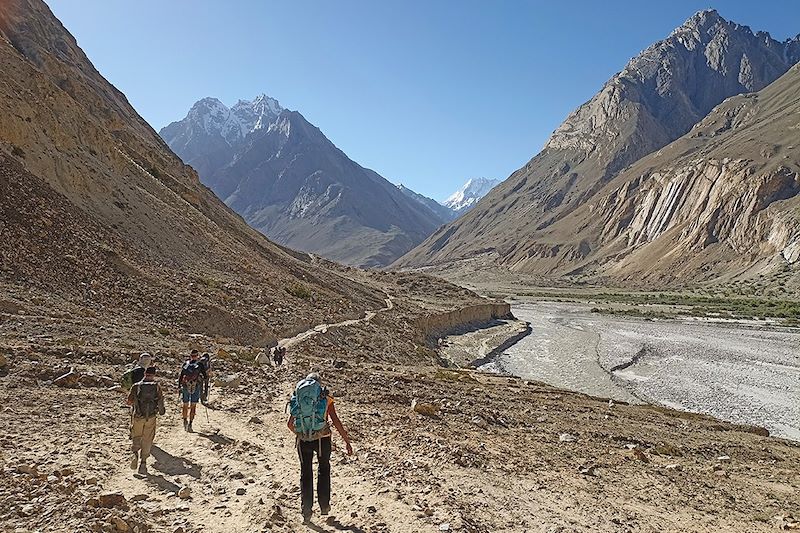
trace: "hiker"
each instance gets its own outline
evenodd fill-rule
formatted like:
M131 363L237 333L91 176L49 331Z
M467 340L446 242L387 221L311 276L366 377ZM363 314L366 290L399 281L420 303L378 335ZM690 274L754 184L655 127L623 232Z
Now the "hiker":
M124 390L129 391L134 384L140 382L144 377L146 368L152 365L152 356L146 352L140 354L139 358L134 367L123 373L120 379L120 383Z
M138 463L138 474L147 475L146 462L151 450L155 435L157 415L165 415L165 410L163 393L160 386L155 380L156 367L150 366L145 369L143 378L132 386L128 396L127 402L132 408L130 436L132 440L132 447L133 457L131 463L131 468L136 469Z
M275 366L279 366L282 364L286 351L286 347L277 346L273 348L273 359Z
M195 417L197 403L199 402L203 384L208 378L207 372L199 358L199 350L193 349L190 354L190 359L183 364L178 380L178 384L180 389L179 393L182 400L182 414L184 430L192 433L192 423Z
M203 382L203 386L201 394L200 400L203 405L206 405L208 401L208 396L210 387L211 363L211 357L210 353L206 352L201 356L200 361L205 371L205 378Z
M287 423L288 427L296 436L296 446L301 466L300 484L301 488L301 509L304 520L308 521L311 517L313 504L313 457L316 452L318 463L317 495L322 516L330 512L330 462L332 439L332 432L330 428L329 419L345 442L348 455L353 453L348 434L336 413L333 396L322 386L319 374L313 372L298 383L290 401L290 415Z

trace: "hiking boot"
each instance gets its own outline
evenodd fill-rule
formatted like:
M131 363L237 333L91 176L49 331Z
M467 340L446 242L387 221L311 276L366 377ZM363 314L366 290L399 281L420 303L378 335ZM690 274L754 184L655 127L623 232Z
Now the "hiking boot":
M147 475L148 473L147 467L145 461L141 461L141 462L138 467L138 473L142 475Z
M310 522L312 514L312 510L310 509L303 509L302 511L302 515L304 523L306 523Z
M132 469L136 469L139 462L138 453L134 453L130 464L131 468Z
M192 421L189 421L188 423L187 430L189 433L193 432L192 423Z
M189 425L189 423L187 419L183 419L183 424L185 432L186 431L188 431Z
M328 515L331 509L330 505L326 506L320 506L320 511L322 516Z

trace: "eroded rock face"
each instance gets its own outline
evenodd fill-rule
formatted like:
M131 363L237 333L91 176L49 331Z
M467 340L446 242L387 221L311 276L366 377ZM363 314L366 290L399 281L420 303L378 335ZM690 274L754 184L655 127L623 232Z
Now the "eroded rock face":
M680 251L691 255L716 241L762 259L792 239L793 231L774 229L766 221L755 239L735 230L736 223L760 213L764 220L764 207L793 191L794 150L774 133L769 143L731 133L752 124L764 111L743 97L719 107L700 131L689 131L728 97L765 89L800 59L800 38L780 43L761 32L754 34L748 28L722 19L714 10L697 13L665 39L646 49L608 82L596 96L572 113L550 138L543 151L486 196L471 213L439 229L427 241L399 260L397 266L445 265L480 256L493 257L490 264L521 272L550 275L580 272L610 273L600 265L618 261L633 248L658 239L665 252L679 241L691 242ZM780 171L775 164L767 170L745 163L751 153L761 161L782 162L788 171ZM749 208L723 198L741 192L750 199ZM687 159L684 152L697 149L702 143L714 157L703 152ZM682 153L667 146L687 134ZM632 175L630 170L651 153L654 158ZM640 271L652 268L653 260L639 266ZM750 176L759 176L752 191ZM628 262L625 272L637 267ZM624 185L616 182L624 174Z

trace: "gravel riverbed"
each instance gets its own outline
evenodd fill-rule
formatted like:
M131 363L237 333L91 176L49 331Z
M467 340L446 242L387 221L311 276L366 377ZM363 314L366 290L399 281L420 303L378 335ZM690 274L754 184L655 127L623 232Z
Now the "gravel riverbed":
M515 317L532 323L532 334L501 354L493 364L510 373L583 393L635 403L652 403L683 410L709 414L728 421L766 427L773 435L800 441L800 334L788 331L761 329L747 325L693 320L651 320L594 314L587 305L559 303L527 303L512 307Z

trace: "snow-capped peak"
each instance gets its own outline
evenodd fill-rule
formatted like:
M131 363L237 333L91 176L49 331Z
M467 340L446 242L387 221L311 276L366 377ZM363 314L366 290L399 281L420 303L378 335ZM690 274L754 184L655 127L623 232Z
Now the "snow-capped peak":
M500 180L485 178L474 178L468 180L461 188L445 200L444 205L457 212L470 209L493 188L500 183Z
M187 119L203 128L207 134L219 133L230 146L243 139L250 133L259 129L268 127L276 119L283 109L277 100L263 94L250 101L240 99L233 107L229 108L218 99L211 97L204 98L195 103L187 115Z

